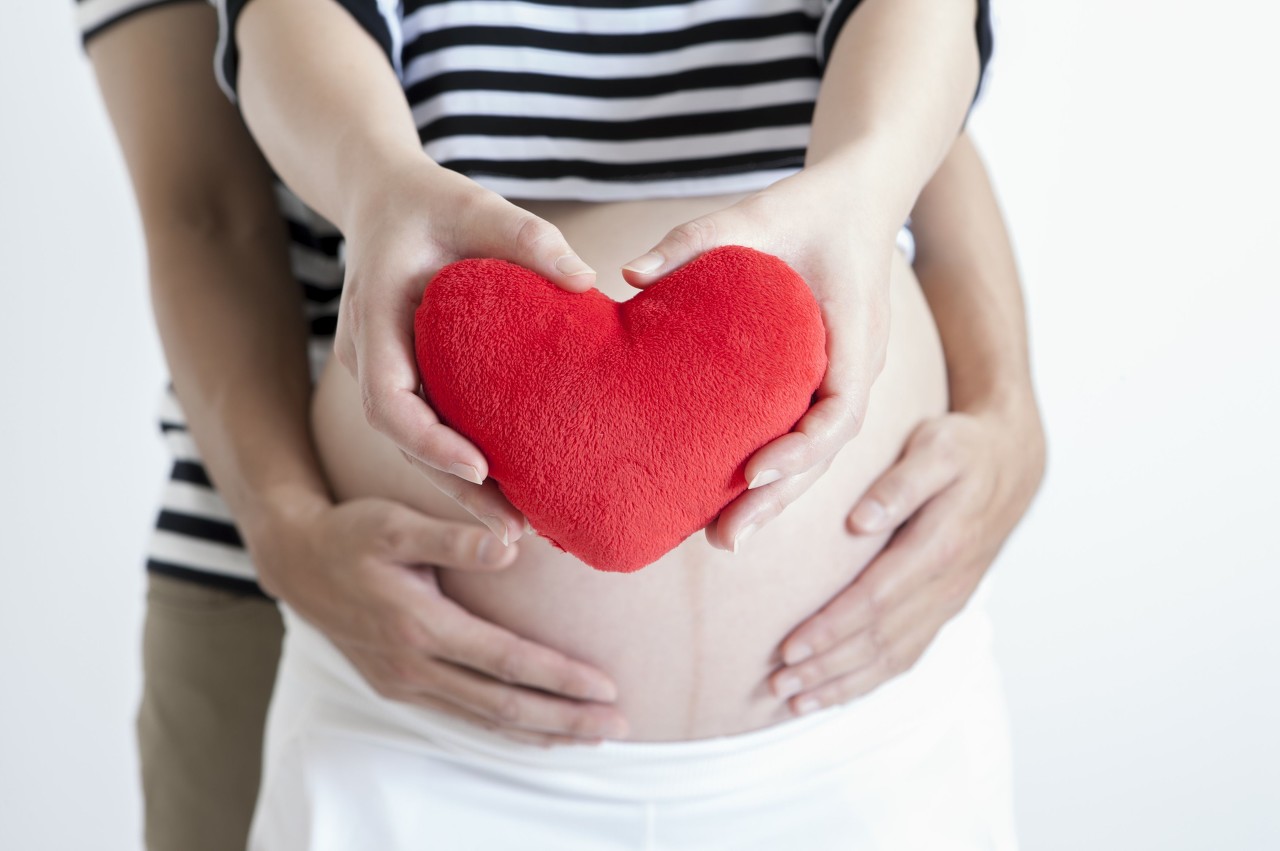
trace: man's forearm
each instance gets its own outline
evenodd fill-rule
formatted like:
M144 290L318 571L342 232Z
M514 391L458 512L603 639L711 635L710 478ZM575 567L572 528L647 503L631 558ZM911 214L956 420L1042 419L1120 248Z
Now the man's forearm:
M359 215L355 207L384 176L417 171L431 163L422 150L409 106L394 70L377 42L337 3L327 0L253 0L237 18L234 35L240 53L236 87L242 114L262 151L285 182L315 209L347 233Z
M977 9L974 0L862 0L846 21L827 60L813 118L805 168L834 192L833 209L862 223L894 233L905 220L921 190L942 161L960 131L979 80L980 62L975 27Z
M309 401L312 388L307 360L306 330L300 291L288 271L282 222L277 218L274 228L236 235L199 233L179 226L148 235L151 261L151 288L154 313L174 386L192 435L215 486L242 530L251 536L281 512L305 510L331 501L308 428Z
M969 136L964 133L922 193L912 215L917 245L915 270L938 325L948 365L952 409L964 410L981 405L1009 410L1034 411L1025 314L1019 277L1007 230L986 170Z

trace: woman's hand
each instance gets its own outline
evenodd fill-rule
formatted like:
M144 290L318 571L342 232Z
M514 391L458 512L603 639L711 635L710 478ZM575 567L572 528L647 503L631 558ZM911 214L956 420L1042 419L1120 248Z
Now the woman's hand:
M460 175L421 158L410 166L382 169L379 179L360 182L364 196L353 200L347 233L347 270L335 338L335 355L358 382L368 423L395 443L407 461L422 470L433 483L487 525L504 544L519 538L525 530L524 516L507 501L492 481L485 483L488 465L479 448L440 421L419 392L420 380L413 347L413 316L427 282L447 263L470 257L504 258L539 273L568 291L584 291L595 284L595 273L578 257L555 226Z
M798 627L782 642L780 655L786 665L769 676L770 689L798 713L848 701L865 694L913 666L944 624L964 607L1009 534L1025 512L1042 479L1045 461L1044 435L1034 403L1014 411L978 410L972 413L949 413L924 423L912 434L900 459L875 481L849 514L847 524L853 534L872 535L898 529L891 541L846 589Z
M625 279L634 286L645 287L716 246L741 244L781 257L808 282L821 309L827 335L828 365L814 404L790 432L761 447L746 463L745 473L750 489L728 505L706 529L707 540L714 546L731 551L806 491L829 467L837 452L861 430L871 386L882 370L888 341L890 264L899 224L880 219L871 211L848 202L850 194L832 160L789 177L722 210L687 222L671 230L650 252L623 266Z
M437 519L390 500L364 497L335 505L301 498L246 531L246 540L265 590L283 600L328 637L381 696L434 708L519 740L538 744L583 743L626 736L625 718L615 706L616 686L605 673L475 616L441 593L435 573L438 568L491 572L502 570L515 559L515 547L505 548L479 527Z

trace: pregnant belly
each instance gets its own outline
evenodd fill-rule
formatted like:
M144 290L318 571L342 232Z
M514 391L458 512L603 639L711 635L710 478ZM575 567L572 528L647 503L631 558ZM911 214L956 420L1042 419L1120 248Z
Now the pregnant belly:
M442 590L475 614L607 671L619 688L618 706L627 717L634 741L686 740L749 731L792 717L786 703L770 694L765 677L780 665L779 645L789 632L851 582L883 545L886 537L853 537L843 520L865 487L897 457L913 427L946 409L946 378L939 338L915 277L903 257L896 253L891 278L892 320L887 362L873 389L866 424L808 491L731 554L711 547L700 531L652 565L632 574L600 573L534 535L521 538L513 566L494 575L439 569ZM476 521L403 461L393 444L365 422L357 386L336 360L330 360L318 383L312 407L312 427L324 469L337 499L377 496L398 500L429 514L465 522ZM621 279L619 265L646 250L676 224L724 206L741 196L704 197L603 203L517 202L560 227L571 245L598 272L598 289L618 301L638 293Z

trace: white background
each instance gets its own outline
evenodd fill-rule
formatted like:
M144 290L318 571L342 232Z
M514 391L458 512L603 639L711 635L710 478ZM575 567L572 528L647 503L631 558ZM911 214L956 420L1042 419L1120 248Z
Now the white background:
M986 94L973 123L1009 217L1027 288L1036 376L1049 431L1050 467L1041 495L990 576L998 641L1014 723L1019 828L1026 851L1280 848L1280 639L1280 546L1277 542L1280 280L1276 262L1280 79L1276 6L1261 2L998 2L997 54ZM141 823L131 720L139 690L142 553L167 465L153 415L165 369L149 310L141 234L122 162L71 24L71 0L9 5L0 30L0 236L4 299L0 339L0 849L138 849Z

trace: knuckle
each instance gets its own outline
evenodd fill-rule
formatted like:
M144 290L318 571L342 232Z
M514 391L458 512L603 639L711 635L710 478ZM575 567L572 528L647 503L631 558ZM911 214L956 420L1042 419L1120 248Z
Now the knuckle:
M513 242L521 252L533 252L537 250L541 243L558 239L560 235L559 229L545 220L530 213L526 213L518 216L513 224L514 232Z
M363 415L368 422L376 427L380 424L383 418L383 406L381 398L370 389L362 385L361 390L361 407Z
M599 733L599 725L592 714L579 711L571 714L565 727L567 731L577 736L584 737Z
M468 561L467 544L469 537L458 526L451 524L444 524L438 529L433 537L433 542L437 550L436 555L449 558L454 565Z
M394 699L400 694L389 678L379 677L374 679L370 680L370 684L376 693L381 697L387 699Z
M671 238L697 253L701 253L715 244L716 236L716 226L713 219L706 217L699 217L681 224L671 231Z
M879 623L886 613L888 606L887 594L881 585L873 583L868 587L864 603L866 611L873 624L873 628L878 628Z
M495 657L493 668L495 675L504 681L513 682L517 680L522 669L522 654L518 645L513 643L500 649Z
M396 614L384 619L384 637L387 644L394 648L416 648L427 644L427 637L424 627L418 619L406 614ZM404 657L396 657L392 661L403 667Z
M890 642L888 637L884 632L882 627L876 623L867 629L867 639L872 649L873 654L876 659L882 662L891 652Z
M390 519L384 519L377 527L374 534L375 544L382 553L386 554L399 552L406 542L408 534L406 529L398 523Z
M495 716L503 723L511 725L517 725L524 719L526 712L524 705L524 701L517 692L507 690L496 702L494 709Z

